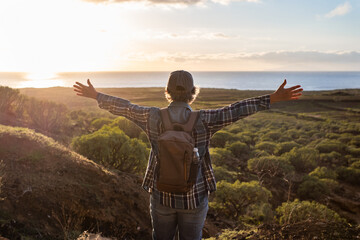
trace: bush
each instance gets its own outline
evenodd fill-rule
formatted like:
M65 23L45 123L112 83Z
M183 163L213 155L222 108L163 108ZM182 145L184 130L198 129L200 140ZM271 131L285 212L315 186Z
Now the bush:
M254 143L253 139L253 135L247 132L240 132L242 133L238 133L234 136L236 140L247 144L248 145L253 145Z
M121 129L125 134L131 138L138 138L141 132L142 132L141 128L136 125L136 124L129 120L124 117L116 117L118 118L114 119L110 125L110 127L115 127L115 126Z
M273 154L275 151L277 147L277 144L272 142L264 141L265 142L261 142L255 145L255 148L261 150L268 152L269 154Z
M360 159L356 159L358 160L352 162L350 166L351 168L358 169L360 170Z
M114 121L108 118L100 118L93 120L91 123L91 127L95 129L95 130L99 130L100 129L105 125L107 125L113 122Z
M261 140L264 141L272 141L274 142L279 140L282 135L283 134L279 131L270 131L268 132L261 137Z
M360 147L360 136L358 135L356 136L355 136L351 139L350 144L352 145L356 145L354 146Z
M329 153L335 151L341 153L345 153L346 149L346 145L343 144L343 143L338 140L333 140L325 139L319 143L315 148L321 153Z
M308 172L314 169L318 164L319 155L318 151L312 148L303 147L299 148L295 147L297 148L293 148L290 152L283 154L283 157L289 160L293 166L294 166L296 171L303 172Z
M235 181L237 178L237 172L227 170L225 167L221 166L219 166L213 165L213 169L215 177L217 181L220 181L224 180L231 183L235 182Z
M343 219L334 211L321 204L314 201L310 202L311 201L300 201L297 199L292 202L285 202L280 206L276 210L280 224L293 224L309 220L309 219L314 220L321 222L345 222L345 220Z
M272 177L275 176L284 176L289 174L293 172L294 170L293 166L290 163L287 159L281 157L273 156L263 156L265 157L254 158L249 160L248 163L248 168L259 175L268 175Z
M343 133L343 135L342 133L338 139L339 141L346 144L350 142L354 137L354 135L349 133Z
M349 154L350 154L354 157L360 157L360 148L350 147L348 149Z
M231 133L221 130L214 134L214 135L211 139L211 147L213 147L224 148L227 142L228 142L232 141L233 137L233 133L232 135Z
M350 183L350 184L359 185L360 173L360 169L358 169L350 167L339 167L336 171L338 175L338 179Z
M289 142L285 142L278 144L276 149L275 152L278 155L282 155L282 154L290 151L294 148L296 147L300 147L301 146L297 143L293 141Z
M147 161L147 156L148 152L145 144L137 139L131 139L121 130L117 127L104 126L99 130L93 133L74 138L72 144L75 151L107 167L111 167L125 172L142 174L145 169Z
M306 176L303 181L299 186L297 192L298 196L302 199L309 199L316 200L320 199L324 195L329 194L330 190L328 186L322 180L321 182L319 178L311 176Z
M250 150L247 144L237 141L227 146L227 149L231 151L233 155L237 158L242 158L240 157L246 156L248 155Z
M224 148L211 148L210 150L210 154L212 163L218 166L222 166L227 165L230 159L234 158L234 157L230 151Z
M254 219L259 221L272 218L272 212L269 212L267 208L268 201L271 196L271 192L265 188L261 186L258 182L254 181L250 182L241 182L237 180L235 183L229 183L225 181L221 181L217 183L217 190L214 197L213 201L209 203L210 207L211 207L220 214L221 214L234 220L240 220L243 215Z
M326 178L335 180L337 179L337 175L335 171L332 170L327 168L328 167L318 167L310 173L309 172L309 176L317 177L321 179L322 178Z
M342 164L342 155L339 153L334 151L330 153L321 153L320 156L320 162L324 164L333 164L337 165Z

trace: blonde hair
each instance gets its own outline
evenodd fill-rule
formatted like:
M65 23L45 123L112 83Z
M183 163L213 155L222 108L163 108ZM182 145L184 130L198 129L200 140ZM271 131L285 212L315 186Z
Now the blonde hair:
M168 102L170 103L174 101L178 101L185 102L189 104L191 104L194 102L200 91L200 88L196 86L195 85L191 92L187 92L181 87L177 87L176 91L169 91L169 90L166 86L165 91L165 96Z

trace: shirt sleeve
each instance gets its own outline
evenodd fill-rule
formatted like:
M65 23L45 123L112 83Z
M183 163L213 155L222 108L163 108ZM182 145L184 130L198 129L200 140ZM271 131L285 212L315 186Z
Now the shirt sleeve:
M210 131L211 135L222 128L235 122L240 119L255 113L261 110L265 110L270 108L270 94L262 96L251 98L236 102L225 107L217 109L211 110L202 110L202 120L206 123L208 128Z
M102 93L98 93L97 97L97 101L100 108L107 110L113 114L116 115L122 116L132 121L145 131L146 127L150 113L151 107L145 107L130 103L128 100L117 97L107 95Z

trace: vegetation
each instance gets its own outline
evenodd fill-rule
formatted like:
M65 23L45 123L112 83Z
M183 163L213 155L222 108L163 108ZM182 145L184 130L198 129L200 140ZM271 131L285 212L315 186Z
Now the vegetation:
M220 239L255 237L252 239L262 239L259 234L266 230L275 234L273 230L261 229L260 223L297 225L308 221L313 222L320 221L329 224L358 224L360 214L356 207L348 210L342 206L357 206L352 204L358 201L355 195L359 193L360 165L360 128L359 117L360 101L360 90L348 90L351 95L337 96L320 92L308 92L300 101L274 104L271 110L256 114L235 123L217 132L211 140L210 153L217 182L217 190L210 198L209 221L218 222L221 228L239 228L225 231ZM109 168L141 175L145 169L150 146L146 135L134 124L122 117L115 117L97 107L96 102L76 97L70 89L56 88L46 90L26 89L16 90L0 86L0 123L34 129L29 136L40 139L35 132L40 132L57 140L88 158ZM213 108L220 107L239 99L263 94L268 92L259 92L213 89L204 89L193 106L194 109ZM165 99L158 99L164 89L152 88L150 89L104 89L100 91L110 94L121 96L141 105L165 107L167 103ZM46 159L46 153L33 150L18 159L22 162L35 164ZM22 129L14 132L19 136L27 135L26 130ZM6 150L6 146L0 146L0 157ZM13 130L4 130L0 129L0 135ZM291 239L285 237L276 235L278 239ZM308 229L317 224L312 224L303 228ZM54 140L48 140L53 144L57 144ZM327 239L315 234L320 239Z
M246 220L255 222L262 221L269 221L272 217L272 213L271 208L269 204L269 199L271 196L271 192L265 188L261 186L258 182L254 181L250 182L241 182L237 180L233 183L229 183L225 181L219 181L217 185L217 190L215 196L213 200L210 204L210 207L214 208L218 213L229 218L236 220Z
M90 134L83 135L74 139L72 145L75 151L85 156L90 159L107 167L114 168L125 172L143 174L146 167L147 161L148 151L144 143L136 138L131 139L117 126L113 126L112 123L109 125L105 125L100 129ZM119 122L116 119L115 122Z
M326 206L313 201L312 202L306 201L300 201L296 199L292 202L286 202L276 209L278 215L279 223L282 224L296 223L312 219L313 220L327 222L329 221L340 222L344 221L336 212L327 208Z

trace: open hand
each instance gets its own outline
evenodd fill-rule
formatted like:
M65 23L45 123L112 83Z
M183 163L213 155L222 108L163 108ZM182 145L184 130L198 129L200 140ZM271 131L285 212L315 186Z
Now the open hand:
M77 95L80 96L91 98L92 98L96 99L98 94L98 93L95 89L91 83L89 79L87 81L88 86L86 86L78 82L76 82L76 85L73 85L75 93L76 91L77 93Z
M270 95L270 103L272 103L282 101L294 100L299 99L299 98L302 94L303 89L302 89L300 85L298 85L288 88L284 88L287 82L286 83L286 78L284 81L278 89L274 93Z

